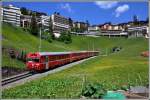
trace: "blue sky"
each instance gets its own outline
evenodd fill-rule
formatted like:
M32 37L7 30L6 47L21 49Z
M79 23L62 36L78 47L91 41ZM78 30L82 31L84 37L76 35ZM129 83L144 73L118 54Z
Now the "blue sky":
M25 7L31 10L35 11L44 12L50 15L56 11L56 12L60 12L60 14L67 17L71 17L73 20L78 21L84 21L88 20L91 25L96 24L102 24L106 22L111 22L114 24L130 21L132 20L133 15L137 15L140 20L145 20L148 16L148 2L129 2L105 1L107 2L102 1L99 1L95 2L3 2L4 5L12 4L18 7Z

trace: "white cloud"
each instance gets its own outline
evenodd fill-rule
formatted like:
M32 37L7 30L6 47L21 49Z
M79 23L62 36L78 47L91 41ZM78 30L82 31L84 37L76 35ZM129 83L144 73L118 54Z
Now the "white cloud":
M118 2L116 1L97 1L94 3L100 7L100 8L105 9L109 9L114 7L117 6Z
M118 7L117 7L115 11L116 13L116 17L119 17L121 13L123 13L129 10L130 7L126 4L123 5Z
M61 8L68 11L68 12L72 12L73 11L70 5L71 4L66 3L65 4L61 4Z

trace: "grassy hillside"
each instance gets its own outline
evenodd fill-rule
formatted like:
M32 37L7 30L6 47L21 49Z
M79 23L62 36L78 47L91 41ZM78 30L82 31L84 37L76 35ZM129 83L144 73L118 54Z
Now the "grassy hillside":
M148 50L148 41L144 38L132 38L128 39L124 38L119 38L121 37L116 38L98 37L99 38L80 36L73 36L73 43L69 44L66 44L55 41L51 43L45 42L47 41L42 41L44 45L42 51L46 50L51 51L55 51L85 50L90 48L92 51L94 45L95 48L102 50L108 50L108 56L99 56L91 60L85 62L81 64L57 73L49 75L47 77L29 82L25 84L8 90L4 90L2 94L3 98L80 98L79 94L80 94L84 85L89 82L94 83L96 82L104 84L105 88L109 90L121 89L122 85L144 85L148 84L148 58L140 56L142 51ZM3 32L4 37L3 44L5 46L12 46L18 49L25 47L28 51L37 51L38 43L37 43L39 39L29 34L24 32L20 29L14 29L10 26L4 25ZM122 50L116 53L109 53L113 46L121 46ZM23 46L18 43L24 44ZM13 39L13 37L17 39Z
M67 51L84 50L93 50L93 48L95 49L106 50L106 47L108 51L109 50L114 46L122 45L122 43L127 44L127 43L123 41L125 41L128 39L124 38L112 38L108 39L107 37L103 38L97 38L81 36L72 36L73 42L74 43L69 44L65 44L61 42L55 41L54 41L51 43L48 42L44 40L42 40L42 46L41 51ZM35 52L39 50L38 48L39 46L39 38L32 35L24 31L20 28L13 26L4 23L2 27L2 34L3 38L2 42L2 46L8 48L13 48L19 51L20 51L25 49L27 53L28 52ZM16 67L19 68L25 68L25 66L23 62L13 59L10 58L7 52L3 52L3 61L2 66ZM133 42L137 40L134 39L130 39L129 42L129 43L133 41ZM142 39L140 40L144 41L146 41L142 43L144 43L147 41Z
M26 50L26 52L37 52L39 47L39 38L32 35L24 31L20 28L4 23L2 27L2 36L3 38L2 43L2 47L9 48L13 48L17 50L17 51ZM75 49L73 48L74 47L70 48L66 45L63 44L56 41L55 41L52 43L50 43L44 40L42 40L42 46L41 51L69 51ZM13 67L23 68L25 67L24 63L23 63L20 61L13 59L10 58L8 54L9 53L4 51L2 56L3 60L2 66L6 66Z
M35 52L39 51L39 38L32 35L27 32L23 31L24 30L18 27L13 26L9 24L3 23L2 30L2 34L3 38L2 43L2 47L9 48L13 48L17 50L17 51L26 50L26 52ZM51 43L48 42L44 40L42 40L42 46L41 51L69 51L82 50L86 50L91 48L92 49L93 47L90 42L89 40L92 40L92 44L95 42L96 47L100 47L100 44L97 44L99 43L94 41L99 41L99 39L94 40L93 42L94 38L87 37L73 36L73 43L69 44L65 44L61 42L55 41L54 41ZM25 68L25 67L24 63L15 59L11 59L8 54L8 52L4 51L2 56L3 60L2 66L16 67L19 68Z

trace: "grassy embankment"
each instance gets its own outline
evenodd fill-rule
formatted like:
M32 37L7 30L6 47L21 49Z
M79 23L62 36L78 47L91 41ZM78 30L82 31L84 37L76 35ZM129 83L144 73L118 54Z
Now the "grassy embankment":
M104 49L102 50L108 49L108 52L114 46L121 46L123 49L119 52L110 54L107 56L100 56L85 62L81 64L57 73L49 75L47 77L27 83L23 85L3 91L2 94L3 98L79 98L83 85L89 82L96 82L103 83L106 88L110 90L115 89L120 89L122 85L129 85L127 84L136 85L146 85L148 82L148 58L141 57L140 54L143 51L148 50L148 40L141 38L133 38L129 39L121 38L111 38L101 37L97 38L81 36L73 36L73 43L67 45L56 41L52 42L54 43L49 43L45 41L42 41L43 45L42 51L46 50L51 51L55 51L83 50L88 48L89 43L91 48L94 41L95 48ZM8 26L3 26L3 34L5 38L3 41L3 46L11 46L17 49L25 48L29 51L38 51L38 38L34 37L29 34L24 32L20 29L14 29Z
M99 49L104 49L105 51L106 47L108 50L114 46L114 45L118 45L120 44L118 39L96 38L80 36L72 36L73 40L73 43L69 44L65 44L57 41L52 41L54 42L50 43L44 40L42 40L42 46L41 51L69 51L82 50L86 50L88 49L93 50L93 47ZM3 38L2 42L2 46L8 48L13 48L19 51L24 50L26 50L26 52L37 52L39 47L39 38L32 35L24 31L20 28L12 26L8 24L4 23L2 27L2 34ZM3 57L2 55L3 61L2 66L14 67L21 68L25 68L25 66L23 62L13 59L10 58L8 54L8 52L3 52ZM121 41L123 41L127 39L121 38Z

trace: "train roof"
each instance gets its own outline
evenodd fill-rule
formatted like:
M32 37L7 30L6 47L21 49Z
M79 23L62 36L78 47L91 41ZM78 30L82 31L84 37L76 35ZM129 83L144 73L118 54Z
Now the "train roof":
M41 56L48 55L58 55L67 54L74 53L87 52L96 52L94 51L78 51L74 52L38 52L40 56L41 54Z
M70 54L72 52L39 52L39 53L41 56L46 55L57 55L66 54Z

